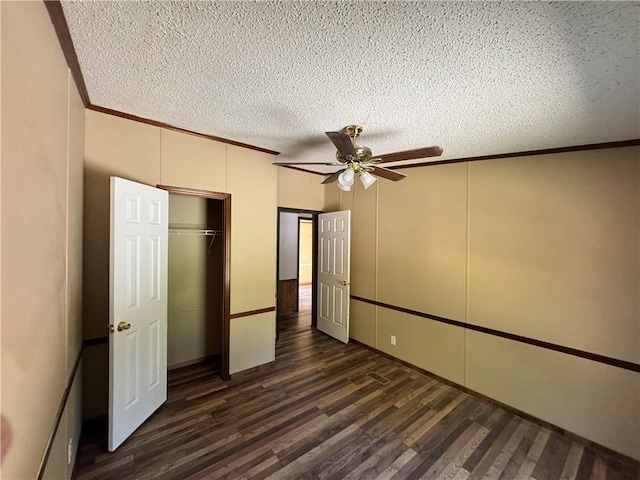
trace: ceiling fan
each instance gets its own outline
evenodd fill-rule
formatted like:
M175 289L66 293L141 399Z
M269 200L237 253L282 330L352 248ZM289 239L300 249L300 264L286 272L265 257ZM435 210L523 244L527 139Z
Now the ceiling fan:
M348 192L354 183L356 174L366 189L376 181L376 176L394 181L398 181L406 177L406 175L378 165L384 163L440 156L443 152L442 148L435 146L391 153L372 158L371 148L357 144L357 140L364 128L359 125L348 125L338 132L325 132L337 149L335 162L277 162L273 165L285 166L290 165L315 165L340 166L344 168L328 176L322 183L326 184L338 181L338 187Z

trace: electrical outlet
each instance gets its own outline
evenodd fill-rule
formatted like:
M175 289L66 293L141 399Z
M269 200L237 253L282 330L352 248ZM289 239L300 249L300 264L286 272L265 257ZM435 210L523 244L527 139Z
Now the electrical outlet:
M73 450L73 438L71 438L69 439L68 450L68 464L71 464L72 460Z
M396 337L395 335L391 335L390 341L391 343L391 345L396 346Z

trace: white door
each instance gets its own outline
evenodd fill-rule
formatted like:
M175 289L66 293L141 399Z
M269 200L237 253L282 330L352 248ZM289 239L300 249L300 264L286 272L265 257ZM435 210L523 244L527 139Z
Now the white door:
M109 336L109 421L108 450L113 451L133 433L167 398L167 292L168 192L112 176L111 186L110 299L109 319L111 332Z
M341 211L318 215L318 222L318 307L317 326L319 330L345 343L349 342L349 306L350 284L350 211Z

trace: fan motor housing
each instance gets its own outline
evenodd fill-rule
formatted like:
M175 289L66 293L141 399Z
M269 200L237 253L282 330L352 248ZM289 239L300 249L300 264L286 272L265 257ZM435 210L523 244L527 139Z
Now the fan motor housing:
M347 134L350 136L356 152L356 161L361 162L366 162L372 157L372 153L370 148L363 146L359 145L356 140L363 131L363 127L359 125L346 125L342 130L342 132ZM336 159L343 163L347 160L338 151L336 154Z
M354 142L354 146L356 153L356 161L361 162L367 162L372 156L372 152L368 147L359 145ZM346 160L342 154L338 150L336 153L336 159L340 162L345 164Z

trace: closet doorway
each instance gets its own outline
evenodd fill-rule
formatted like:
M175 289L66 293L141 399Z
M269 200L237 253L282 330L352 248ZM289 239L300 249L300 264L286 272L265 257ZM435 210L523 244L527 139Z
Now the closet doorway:
M200 363L210 363L219 373L223 380L229 380L230 257L231 194L161 185L157 187L169 191L168 302L167 361L170 370Z

